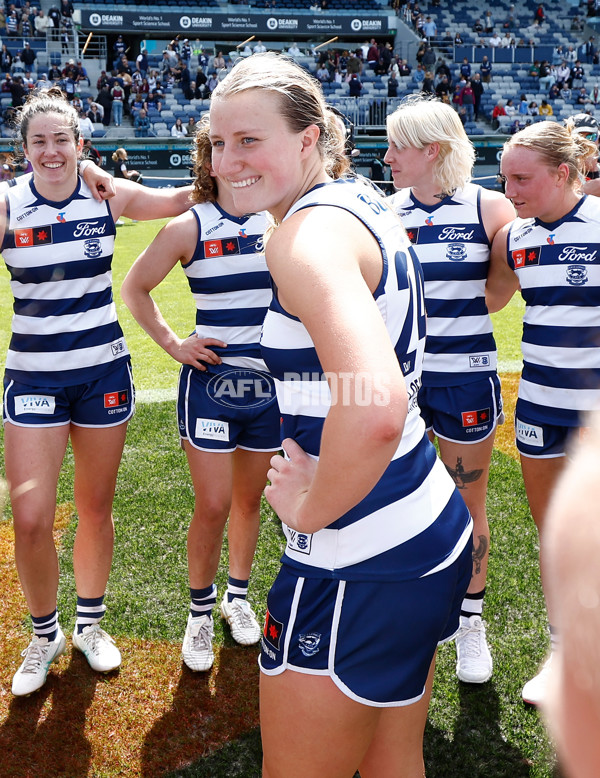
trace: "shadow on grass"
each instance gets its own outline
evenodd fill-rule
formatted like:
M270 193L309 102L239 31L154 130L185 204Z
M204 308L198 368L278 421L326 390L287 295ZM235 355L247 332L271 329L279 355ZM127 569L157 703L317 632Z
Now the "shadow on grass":
M235 753L244 751L243 743L247 737L252 741L252 730L258 726L258 669L256 648L226 647L220 649L215 666L210 673L193 673L183 666L171 708L155 723L145 738L141 752L142 775L146 778L156 778L165 774L181 776L229 776L238 775L250 778L256 774L248 767L244 767L242 772L236 773L228 759L236 760ZM220 761L224 765L221 773L214 766ZM260 767L260 754L252 756ZM224 741L236 741L239 737L242 742L229 742L223 747ZM218 757L221 751L227 752L223 758ZM249 749L255 754L256 747Z
M90 743L85 735L86 716L95 694L97 684L101 681L98 675L91 671L84 656L75 651L66 670L60 675L51 671L43 688L29 697L15 698L10 703L8 715L0 729L1 774L13 778L29 778L34 775L70 778L79 778L87 775L91 765L92 753Z
M427 778L448 778L452 776L468 776L472 778L528 778L531 774L532 763L513 745L509 743L500 728L500 699L493 683L478 685L459 683L459 714L455 720L452 733L437 728L428 721L425 733L425 761ZM553 775L559 778L559 773L554 771Z

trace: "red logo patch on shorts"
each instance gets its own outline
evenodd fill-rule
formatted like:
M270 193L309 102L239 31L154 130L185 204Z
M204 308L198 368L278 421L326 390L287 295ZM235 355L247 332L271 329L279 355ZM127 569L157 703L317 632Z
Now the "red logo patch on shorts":
M280 640L283 629L283 624L272 617L269 611L267 610L265 618L265 623L263 633L265 640L277 650L279 650L280 644Z
M488 422L490 418L490 409L488 408L474 411L462 412L462 426L467 427L474 426L478 424L483 424Z
M128 390L120 390L122 391L113 392L104 394L104 408L110 408L117 407L122 405L126 405L129 401L129 394Z

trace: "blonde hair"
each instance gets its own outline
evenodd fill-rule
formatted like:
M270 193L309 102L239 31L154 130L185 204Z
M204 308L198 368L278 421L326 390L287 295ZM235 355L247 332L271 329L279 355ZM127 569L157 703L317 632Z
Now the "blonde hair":
M579 183L585 160L593 154L597 155L598 151L596 144L586 138L582 133L572 132L574 126L572 122L565 127L553 122L540 122L531 125L516 133L504 144L503 151L516 146L524 147L536 152L544 161L548 167L557 168L562 164L566 164L569 169L568 183L573 187Z
M115 163L119 161L128 159L126 150L121 147L117 149L112 155L112 159Z
M292 132L300 132L312 125L316 125L321 132L317 145L327 173L335 179L343 175L349 168L349 162L345 152L345 136L334 115L326 106L320 85L308 72L289 58L272 52L269 52L238 60L230 72L217 86L212 92L211 101L226 99L230 96L253 89L275 93L279 98L281 114Z
M434 173L443 193L448 194L464 186L471 180L472 169L475 161L475 151L455 110L449 105L436 98L429 98L419 95L413 95L404 99L393 113L387 117L387 128L388 140L400 149L408 147L422 149L433 143L438 143L440 149L434 164Z
M191 200L196 203L209 202L215 202L218 194L217 181L211 173L211 161L212 149L209 132L210 132L209 115L204 115L196 125L197 128L192 149L193 170L195 178L193 191L191 195Z

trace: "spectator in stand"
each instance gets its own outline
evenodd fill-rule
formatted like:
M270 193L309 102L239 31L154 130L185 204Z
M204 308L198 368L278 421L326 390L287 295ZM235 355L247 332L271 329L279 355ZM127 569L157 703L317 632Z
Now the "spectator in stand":
M184 63L189 64L192 56L192 51L191 46L188 39L184 39L181 48L181 58Z
M52 21L52 25L55 30L59 30L61 25L61 19L60 10L55 6L53 6L48 9L47 14L51 21Z
M562 87L559 95L561 99L565 100L565 102L571 102L573 97L572 91L568 85L568 82L565 82Z
M579 90L579 91L576 97L575 103L581 106L585 105L591 102L590 98L585 87L583 85Z
M79 119L79 125L81 136L85 139L91 139L94 129L93 125L91 121L83 111L79 111L78 115Z
M525 116L529 115L529 109L526 96L525 94L521 94L519 103L518 108L518 114L521 116Z
M101 107L98 103L91 101L89 107L86 114L90 121L94 124L102 123L103 117L103 113Z
M487 55L483 55L479 70L481 76L481 80L485 83L490 83L491 80L492 64Z
M117 68L121 60L121 56L126 53L127 46L121 34L119 34L116 41L113 45L113 68Z
M552 101L560 97L560 92L561 90L558 83L555 82L550 88L548 94L548 99Z
M60 13L61 17L71 19L73 14L74 7L73 6L72 0L61 0L60 7Z
M486 33L492 33L494 27L494 23L492 13L490 9L487 9L484 15L484 28Z
M82 150L82 158L86 159L90 159L95 164L99 167L102 167L102 157L99 151L93 145L91 139L85 139Z
M468 79L465 85L460 92L459 101L461 106L465 108L466 121L472 122L474 118L474 113L475 99L473 90L471 85L471 81Z
M564 58L558 67L557 67L556 71L555 82L561 89L564 84L570 80L571 70Z
M516 42L514 38L511 33L507 31L504 36L501 40L501 44L500 44L502 48L510 48L516 46Z
M502 39L501 38L497 32L494 32L488 40L488 45L494 48L496 48L500 47L502 43Z
M595 43L595 38L592 34L586 43L583 47L585 54L587 64L593 64L597 56L597 51Z
M507 116L513 116L516 114L517 110L515 106L514 107L514 102L512 98L509 98L506 102L505 108L505 112Z
M450 102L450 95L452 88L450 84L446 75L442 75L441 79L438 83L435 88L435 93L437 97L445 103Z
M181 118L178 117L175 122L171 129L171 136L175 138L183 138L187 137L187 132L186 128L183 124Z
M18 37L19 29L19 21L17 13L15 9L13 9L6 18L5 27L7 36L15 38Z
M417 85L422 84L425 76L425 72L422 64L418 63L413 75L413 78Z
M429 43L431 44L431 40L436 37L437 33L437 26L435 22L431 17L432 16L427 16L425 22L423 26L423 32Z
M143 46L136 58L136 64L143 78L145 79L148 68L148 60L147 51Z
M540 25L544 24L545 18L545 14L544 9L542 3L539 3L534 14L534 22L536 22Z
M443 58L439 57L435 72L436 80L439 82L445 74L450 85L452 82L452 75L450 69Z
M125 97L125 92L123 86L116 80L115 83L110 92L112 103L112 116L115 126L121 126L123 117L123 108Z
M454 46L459 46L463 45L463 40L461 35L459 31L457 31L455 35L454 42Z
M207 80L206 89L206 97L209 98L216 87L218 83L218 79L216 74L210 74Z
M387 87L387 94L388 98L398 98L398 90L399 82L397 78L392 74L391 74L388 80Z
M404 78L410 76L412 69L408 63L406 59L402 59L398 67L398 74L400 78Z
M302 56L302 52L294 41L292 41L290 46L288 49L287 53L289 57L296 58Z
M543 99L539 108L539 116L552 116L554 112L552 106L548 103L546 99Z
M581 60L576 60L570 72L569 84L572 89L577 89L584 85L583 84L585 73L580 61Z
M184 126L188 137L192 138L195 136L197 128L196 124L196 120L194 116L190 115L187 122Z
M508 12L507 16L503 24L504 29L512 30L518 27L518 22L516 16L515 10L515 6L511 5Z
M467 57L464 57L462 64L460 66L460 74L465 80L465 81L471 78L471 74L472 70L471 65Z
M536 101L531 101L528 107L528 111L531 116L535 116L539 115L539 109L538 105Z
M22 77L16 76L12 81L9 88L12 98L12 106L15 108L22 106L24 104L28 90L25 89Z
M108 84L106 82L101 88L96 97L95 102L101 106L103 110L102 124L107 128L110 122L112 107L112 99Z
M484 28L482 23L480 19L478 18L475 22L472 29L474 33L480 34L484 32Z
M554 79L550 66L547 60L542 60L539 70L539 85L540 89L548 90Z
M262 53L266 52L266 48L262 42L261 40L258 40L256 44L253 48L253 52L256 54L258 53Z
M34 29L36 37L45 37L47 30L52 28L53 26L52 20L47 16L44 13L43 9L39 9L34 19Z
M471 81L471 87L473 91L474 97L474 119L477 121L479 117L480 110L481 100L484 91L483 82L482 84L480 73L475 73Z
M561 43L554 48L552 56L552 65L559 65L565 58L565 52Z
M577 53L575 49L572 45L569 45L566 52L564 57L568 64L572 66L576 62L577 58Z
M421 91L426 94L435 95L434 80L434 74L430 71L426 71L424 79L421 86Z
M329 83L330 79L329 69L323 64L316 70L316 76L318 80L322 83Z
M21 54L21 59L27 69L32 70L36 59L36 53L31 47L29 41L25 41L23 50Z
M436 60L436 56L433 48L426 44L422 63L425 69L432 69L435 64Z
M134 120L135 137L147 137L151 135L150 121L146 111L142 108L137 114Z
M540 64L539 60L535 60L529 69L528 73L529 77L539 79L540 73Z
M2 47L0 53L0 69L3 73L9 73L12 65L13 58L11 53L7 48L6 44L2 44Z
M357 98L360 96L363 86L358 74L354 73L350 76L348 83L349 91L349 96Z

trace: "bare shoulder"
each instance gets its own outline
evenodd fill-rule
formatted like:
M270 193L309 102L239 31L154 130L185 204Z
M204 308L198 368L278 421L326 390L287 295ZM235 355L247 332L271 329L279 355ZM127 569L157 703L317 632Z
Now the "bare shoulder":
M488 236L491 242L501 227L511 221L516 217L516 213L512 204L503 193L494 190L482 189L481 196L481 211L482 217Z

